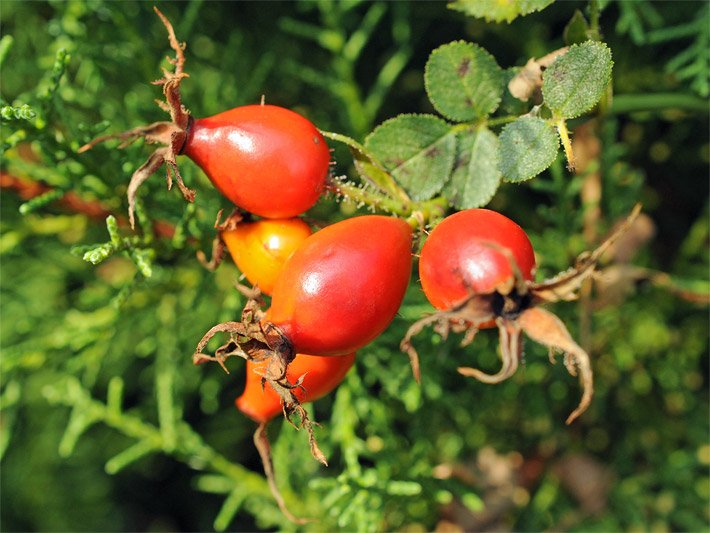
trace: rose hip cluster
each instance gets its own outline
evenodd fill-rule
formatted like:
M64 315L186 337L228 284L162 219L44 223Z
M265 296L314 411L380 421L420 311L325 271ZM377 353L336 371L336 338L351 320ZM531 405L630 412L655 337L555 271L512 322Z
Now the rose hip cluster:
M403 219L379 215L356 216L327 226L313 233L310 225L298 217L314 205L325 189L330 167L330 150L316 126L293 111L271 105L250 105L233 109L208 118L194 119L181 104L179 86L183 77L183 46L177 42L170 23L158 12L167 28L176 57L174 73L167 72L160 82L172 120L101 138L87 145L83 150L110 138L120 138L124 144L140 137L162 145L134 174L128 189L131 222L136 190L141 183L165 163L169 185L175 178L186 198L194 201L194 193L183 184L175 159L182 153L194 161L236 209L220 230L213 258L218 259L226 246L239 269L254 287L240 320L219 324L210 329L199 342L192 358L196 364L215 360L226 370L225 361L233 355L247 360L246 388L236 401L237 408L259 425L254 436L273 494L284 513L294 521L275 485L265 426L281 412L290 422L294 414L308 433L313 456L325 464L303 404L325 396L341 382L354 363L356 352L378 337L392 322L403 300L412 274L413 226ZM538 304L573 299L583 280L592 275L598 258L623 228L593 252L581 256L574 267L550 280L534 282L535 257L531 243L520 226L499 213L484 209L472 209L452 214L436 225L424 242L419 261L419 275L423 291L437 312L412 325L400 346L409 355L416 380L420 377L418 356L411 339L428 324L445 337L451 331L464 334L463 345L471 343L479 329L495 327L499 330L502 369L493 376L464 366L458 372L487 383L497 383L514 374L522 355L522 333L551 349L565 352L565 366L572 375L579 375L583 388L582 401L566 421L571 422L589 406L593 392L592 373L588 355L572 338L561 321ZM224 332L230 339L212 354L204 353L209 340ZM270 296L270 306L265 305L264 295Z

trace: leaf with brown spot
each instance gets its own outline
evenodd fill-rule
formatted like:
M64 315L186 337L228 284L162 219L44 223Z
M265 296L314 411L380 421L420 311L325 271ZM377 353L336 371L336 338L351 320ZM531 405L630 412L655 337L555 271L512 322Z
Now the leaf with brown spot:
M458 41L443 45L432 52L427 62L425 70L425 87L430 100L438 112L452 120L462 122L482 118L494 112L500 103L502 92L502 71L493 56L476 44L462 41Z
M400 115L379 125L366 139L365 146L382 164L386 169L414 200L428 200L438 193L449 179L454 162L456 149L456 137L451 128L444 120L432 115Z
M444 189L444 193L453 205L459 209L465 209L481 207L487 204L494 195L500 184L501 174L498 167L499 161L499 143L498 138L493 132L486 128L479 128L474 130L467 130L458 134L457 155L451 179Z
M505 126L499 137L499 168L505 180L509 182L521 182L532 178L542 172L550 166L556 158L559 147L559 139L553 127L540 118L527 115L519 118Z
M543 75L543 81L542 90L545 103L555 116L569 119L577 117L593 108L605 94L607 86L611 79L613 64L611 50L603 43L595 41L587 41L581 44L571 46L567 53L555 60Z

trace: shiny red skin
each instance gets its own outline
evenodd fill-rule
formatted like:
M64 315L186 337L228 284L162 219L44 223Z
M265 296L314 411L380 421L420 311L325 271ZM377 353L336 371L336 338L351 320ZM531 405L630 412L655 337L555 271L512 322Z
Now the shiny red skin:
M523 229L510 219L499 213L485 209L469 209L451 215L434 228L422 248L419 265L420 280L425 294L435 308L448 309L474 294L489 294L514 275L508 257L490 245L506 248L511 251L524 279L531 281L536 264L532 244Z
M276 281L281 272L286 261L295 251L312 233L310 226L298 217L289 219L264 219L254 222L241 222L233 229L221 232L221 237L236 265L252 284L257 285L263 294L271 295Z
M296 352L318 355L339 355L354 352L370 342L386 329L399 309L411 276L411 254L412 230L406 222L391 217L370 215L351 218L326 227L309 237L287 261L274 289L272 302L268 317L291 341Z
M192 122L182 152L199 165L222 194L242 209L266 218L289 218L302 213L314 205L323 191L329 170L330 152L324 139L312 123L293 111L273 105L249 105L236 108L207 118L197 119Z
M304 373L303 388L295 388L293 392L302 404L320 399L336 388L341 382L354 363L356 353L333 357L326 357L298 354L290 364L287 371L287 379L292 383L296 382ZM281 400L279 396L267 382L262 388L261 377L256 371L263 370L267 362L257 363L247 360L246 384L244 391L235 401L237 408L257 423L266 423L282 412Z

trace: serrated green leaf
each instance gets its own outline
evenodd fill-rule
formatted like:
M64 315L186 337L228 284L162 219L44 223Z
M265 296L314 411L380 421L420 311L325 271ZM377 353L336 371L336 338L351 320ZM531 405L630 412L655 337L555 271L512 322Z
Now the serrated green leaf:
M528 116L524 116L507 125L500 134L499 159L500 157L499 168L505 180L511 182L519 182L532 178L549 167L557 155L559 144L559 140L554 128L540 118Z
M602 97L610 80L613 63L610 50L604 43L593 41L588 41L581 44L571 46L568 52L556 60L543 74L543 96L545 103L557 116L565 118L574 118L579 116L592 108Z
M483 18L490 22L510 22L519 16L526 15L536 11L539 11L552 4L554 0L456 0L449 3L448 8L463 12L467 15L479 18Z
M487 116L496 110L500 102L503 90L502 85L502 71L494 57L478 45L462 41L444 44L432 52L426 64L424 80L427 93L436 110L444 116L455 121L469 121Z
M457 209L466 209L480 207L488 203L495 193L501 181L501 174L499 168L499 144L498 137L486 127L459 133L457 155L451 180L445 188L445 194Z
M426 200L431 198L442 189L449 177L455 159L456 139L449 125L443 119L430 115L401 115L379 125L366 139L365 145L414 200Z

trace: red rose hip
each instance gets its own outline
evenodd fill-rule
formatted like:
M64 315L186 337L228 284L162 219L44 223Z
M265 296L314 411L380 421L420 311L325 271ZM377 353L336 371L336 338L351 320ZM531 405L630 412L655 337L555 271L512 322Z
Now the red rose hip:
M296 216L313 206L322 193L329 170L330 152L325 141L315 126L305 118L290 110L272 105L249 105L240 107L206 118L192 120L182 152L199 165L222 194L240 208L265 218L286 218Z

